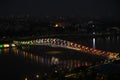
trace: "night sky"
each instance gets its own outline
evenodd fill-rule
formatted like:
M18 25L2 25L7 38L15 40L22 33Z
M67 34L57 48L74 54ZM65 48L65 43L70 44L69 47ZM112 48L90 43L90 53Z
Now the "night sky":
M119 3L120 4L119 0L0 0L0 16L5 15L3 16L10 15L20 15L29 14L35 16L72 16L76 15L74 16L89 17L103 17L114 18L119 19L120 17L120 7Z

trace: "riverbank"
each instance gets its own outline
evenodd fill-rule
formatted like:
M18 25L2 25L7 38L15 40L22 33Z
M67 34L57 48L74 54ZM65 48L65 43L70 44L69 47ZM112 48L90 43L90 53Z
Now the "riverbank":
M59 38L72 37L74 38L79 37L110 37L119 36L120 34L120 33L114 34L107 33L105 34L101 33L91 34L83 33L85 34L81 33L79 34L75 33L71 33L73 34L51 34L47 35L49 34L43 35L38 35L24 36L15 37L12 39L17 40L26 40L31 39L44 38Z

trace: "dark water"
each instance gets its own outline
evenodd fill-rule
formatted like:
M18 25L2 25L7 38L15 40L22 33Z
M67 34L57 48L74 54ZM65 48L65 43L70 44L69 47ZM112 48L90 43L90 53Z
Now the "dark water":
M43 46L42 47L38 46L31 46L29 49L25 49L23 50L15 48L17 47L11 48L0 49L0 76L1 78L5 78L4 80L8 78L11 79L24 80L25 77L29 74L29 75L33 75L45 73L48 73L54 70L53 64L58 65L57 67L60 69L67 69L75 67L85 66L89 66L95 64L102 64L105 59L105 58L97 56L95 56L87 54L82 54L79 52L72 50L65 49L59 48L51 48ZM70 38L66 39L77 43L79 43L83 45L107 51L120 52L120 38L118 37L104 37L91 38L85 37L83 38L75 38L77 39Z
M67 38L67 40L68 40L72 41L76 43L80 43L82 45L88 46L94 48L102 50L116 52L120 52L120 44L119 46L120 42L120 36L108 36L106 37L94 37L96 38L90 37L76 37L72 38L72 37ZM62 38L65 39L66 40L66 38Z

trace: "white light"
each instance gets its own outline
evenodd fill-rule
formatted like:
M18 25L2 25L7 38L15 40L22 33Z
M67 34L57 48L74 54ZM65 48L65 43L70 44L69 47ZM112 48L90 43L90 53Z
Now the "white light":
M36 78L39 78L39 75L37 73Z
M26 77L25 80L28 80Z
M15 44L10 45L13 47L15 47Z
M95 38L93 38L93 48L95 49L96 48L95 45Z
M95 34L95 32L92 33Z
M55 70L55 74L56 73L59 71Z
M92 25L92 27L95 27L95 25Z

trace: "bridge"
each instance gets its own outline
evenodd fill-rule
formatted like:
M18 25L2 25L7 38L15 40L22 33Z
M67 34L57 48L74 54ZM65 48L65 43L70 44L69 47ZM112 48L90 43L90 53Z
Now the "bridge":
M113 52L108 52L110 51L106 52L108 51L99 50L85 46L75 43L74 43L70 41L60 39L56 38L43 38L41 39L27 40L22 41L24 40L20 41L13 41L13 42L16 46L27 45L42 45L54 47L59 47L64 48L71 49L85 53L92 54L93 55L97 55L101 56L106 57L109 59L113 60L117 60L119 57L119 55L118 57L119 53Z

